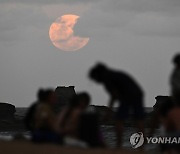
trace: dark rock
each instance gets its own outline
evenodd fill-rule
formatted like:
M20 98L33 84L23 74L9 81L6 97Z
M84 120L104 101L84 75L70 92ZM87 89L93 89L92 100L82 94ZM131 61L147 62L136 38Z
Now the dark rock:
M114 125L115 122L113 116L115 113L113 111L111 112L112 116L107 119L105 118L107 113L111 111L107 106L103 106L91 105L91 108L92 106L95 110L99 117L99 121L101 125Z
M72 96L76 95L75 89L74 88L76 87L72 86L67 87L63 86L60 86L56 88L55 93L57 94L58 98L58 103L56 104L56 108L57 112L63 107L67 105L71 99L72 97Z
M3 119L9 119L14 118L14 114L16 111L15 106L11 104L5 103L0 103L0 117L1 121Z

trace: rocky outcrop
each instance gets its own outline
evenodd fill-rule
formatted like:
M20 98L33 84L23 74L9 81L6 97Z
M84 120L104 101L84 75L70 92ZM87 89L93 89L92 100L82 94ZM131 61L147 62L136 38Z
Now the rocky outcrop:
M56 105L56 112L57 112L61 111L59 110L62 109L63 106L67 105L72 97L72 96L76 95L75 89L74 88L76 87L72 86L67 86L69 87L62 86L60 86L56 88L55 92L58 98L58 103Z
M0 117L1 121L3 119L10 119L14 118L14 114L16 111L15 106L11 104L5 103L0 103Z

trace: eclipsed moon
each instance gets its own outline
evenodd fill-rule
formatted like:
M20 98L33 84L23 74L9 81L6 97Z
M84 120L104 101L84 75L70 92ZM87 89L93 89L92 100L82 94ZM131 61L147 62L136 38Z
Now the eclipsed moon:
M76 15L68 14L69 15L64 15L56 19L56 21L52 23L51 27L50 25L49 34L50 40L51 40L54 46L62 50L67 51L74 51L78 50L82 48L86 45L88 44L89 38L84 38L79 36L75 36L74 33L74 29L73 31L74 26L77 22L77 21L80 17Z

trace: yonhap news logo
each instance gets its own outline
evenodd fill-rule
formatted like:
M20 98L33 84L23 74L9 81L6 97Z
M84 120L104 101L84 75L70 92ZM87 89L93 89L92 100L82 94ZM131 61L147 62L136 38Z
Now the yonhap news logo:
M162 136L156 137L144 137L143 133L141 132L136 133L132 134L130 138L130 142L132 146L132 148L136 149L137 148L141 147L144 143L146 139L146 144L180 144L180 137L171 137L173 136L167 137L163 136L162 138Z
M140 132L132 134L130 138L130 142L132 146L132 148L137 148L143 145L144 143L144 137L142 132Z

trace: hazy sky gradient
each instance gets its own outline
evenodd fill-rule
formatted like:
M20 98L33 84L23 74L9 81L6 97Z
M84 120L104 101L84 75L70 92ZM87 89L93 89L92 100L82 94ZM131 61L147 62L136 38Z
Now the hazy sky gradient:
M112 67L123 70L133 75L142 86L146 93L146 106L152 106L156 95L169 95L169 76L172 68L171 61L173 55L180 50L180 0L84 0L28 0L0 0L0 72L1 76L0 81L0 101L5 102L10 102L18 106L29 106L30 103L35 100L35 96L36 92L39 87L55 87L59 85L72 85L76 86L76 91L86 90L93 96L93 104L106 105L108 97L102 87L96 85L87 79L87 73L90 67L94 65L98 60L106 63ZM50 25L54 22L56 18L66 14L75 14L81 16L75 27L75 33L79 36L91 38L88 45L79 51L71 52L65 52L61 51L52 45L48 35Z

